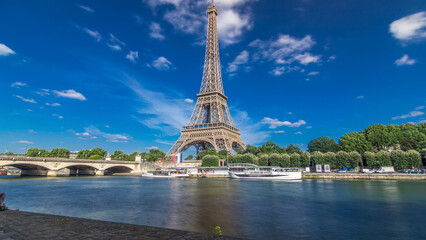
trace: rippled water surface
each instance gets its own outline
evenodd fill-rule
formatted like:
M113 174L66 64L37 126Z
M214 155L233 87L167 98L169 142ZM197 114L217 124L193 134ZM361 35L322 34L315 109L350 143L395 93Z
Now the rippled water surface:
M227 179L151 179L136 177L64 177L62 178L0 178L0 192L6 192L7 196L6 201L11 209L18 208L22 210L119 222L213 233L216 226L220 226L226 235L238 236L261 239L302 239L306 238L329 239L424 239L424 234L426 211L426 182L392 181L334 181L306 180L298 182L260 181L246 181Z

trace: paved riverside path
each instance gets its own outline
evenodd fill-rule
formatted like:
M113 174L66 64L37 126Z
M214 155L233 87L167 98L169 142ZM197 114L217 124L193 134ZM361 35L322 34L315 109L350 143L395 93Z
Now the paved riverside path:
M203 233L190 232L186 231L152 227L95 220L44 214L19 211L7 210L0 213L0 239L4 240L9 239L186 239L190 240L195 239L241 239L239 238L229 237Z

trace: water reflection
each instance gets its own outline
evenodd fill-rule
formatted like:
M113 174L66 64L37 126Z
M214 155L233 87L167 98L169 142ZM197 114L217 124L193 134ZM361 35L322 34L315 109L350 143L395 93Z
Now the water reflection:
M137 224L213 233L216 226L220 226L225 234L259 239L308 238L326 239L333 238L406 239L421 238L420 233L415 226L422 222L426 211L426 190L424 182L370 181L340 181L312 180L297 182L259 181L246 181L226 179L148 179L136 177L67 177L63 178L22 178L18 179L2 178L0 182L0 191L7 191L7 202L11 208L19 208L23 210Z

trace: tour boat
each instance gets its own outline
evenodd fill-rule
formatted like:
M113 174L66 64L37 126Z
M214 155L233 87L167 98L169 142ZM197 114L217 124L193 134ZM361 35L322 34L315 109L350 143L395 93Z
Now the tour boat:
M4 168L0 168L0 175L7 175L7 170Z
M302 180L302 173L299 169L295 168L268 167L260 167L253 164L247 164L243 165L239 164L240 165L231 165L229 173L230 178L237 179L246 179L269 180Z
M157 178L180 178L189 177L189 175L186 170L180 169L160 169L158 170L145 173L142 173L142 177Z

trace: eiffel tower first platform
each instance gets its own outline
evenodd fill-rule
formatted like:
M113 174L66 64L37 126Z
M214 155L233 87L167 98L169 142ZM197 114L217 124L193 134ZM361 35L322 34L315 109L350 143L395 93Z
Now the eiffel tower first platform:
M197 94L197 101L191 117L187 125L182 128L180 137L166 155L170 158L173 154L184 152L193 145L197 152L211 148L218 150L226 150L231 153L235 150L240 147L245 149L245 145L242 140L240 130L235 127L227 105L227 98L224 93L221 72L217 26L217 21L218 11L212 0L212 5L208 7L207 13L208 15L208 24L206 50L202 83L199 94Z

